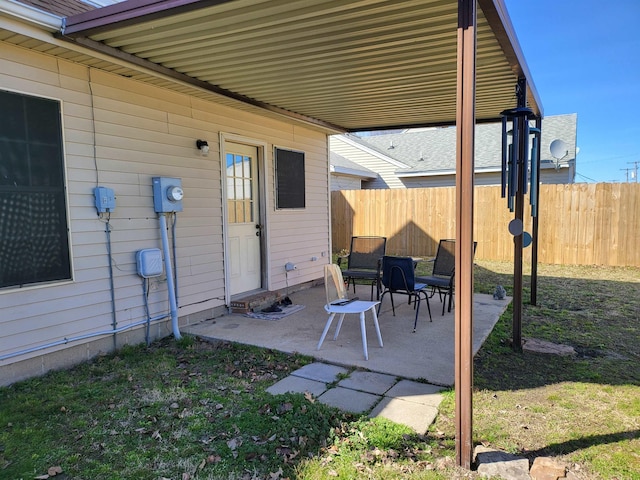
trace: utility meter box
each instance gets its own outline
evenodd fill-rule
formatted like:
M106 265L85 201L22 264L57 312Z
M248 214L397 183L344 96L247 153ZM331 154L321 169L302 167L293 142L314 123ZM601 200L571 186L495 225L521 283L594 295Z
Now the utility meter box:
M147 249L139 250L136 254L137 274L143 278L147 278L159 276L163 274L163 264L161 251L157 248L151 248Z
M177 178L163 177L152 177L153 191L154 207L155 213L179 212L183 210L182 204L183 192L181 183L181 179Z
M104 187L94 187L95 205L98 213L113 212L116 206L114 190L110 188Z

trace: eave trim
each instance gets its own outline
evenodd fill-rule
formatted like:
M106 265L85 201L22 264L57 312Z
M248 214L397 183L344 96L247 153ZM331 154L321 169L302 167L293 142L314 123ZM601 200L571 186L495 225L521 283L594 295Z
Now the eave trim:
M544 110L538 93L534 83L512 23L503 0L477 0L479 6L494 32L494 34L511 66L513 71L517 76L526 78L527 84L529 103L536 114L542 118L544 117Z
M233 0L129 0L129 1L117 3L94 10L70 16L66 18L64 34L71 37L84 36L90 36L113 28L115 24L122 27L145 21L153 20L221 4L226 3Z
M36 8L10 0L0 2L0 14L4 14L8 16L22 20L51 32L59 31L62 27L63 23L63 18Z
M331 173L339 174L343 175L356 177L367 180L370 180L378 178L378 175L374 173L372 174L367 173L361 170L353 169L344 167L336 166L331 165L330 169Z

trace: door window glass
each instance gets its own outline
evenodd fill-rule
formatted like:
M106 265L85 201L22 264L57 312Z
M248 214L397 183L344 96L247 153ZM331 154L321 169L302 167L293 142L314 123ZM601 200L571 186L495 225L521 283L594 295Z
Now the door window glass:
M226 157L227 173L227 196L229 220L230 223L250 223L254 221L253 214L253 184L251 162L251 157L244 155L228 153Z

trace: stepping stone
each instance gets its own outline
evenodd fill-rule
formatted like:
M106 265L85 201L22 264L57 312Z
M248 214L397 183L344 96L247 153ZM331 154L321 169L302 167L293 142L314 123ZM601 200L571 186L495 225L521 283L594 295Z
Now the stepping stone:
M336 387L328 390L318 397L318 401L324 404L341 409L341 410L356 413L364 412L370 410L382 397L368 393L340 387Z
M316 362L316 363L309 364L295 371L290 374L296 376L326 383L331 383L335 382L340 374L347 374L349 371L345 368L334 365L325 364L325 363Z
M397 377L390 375L378 373L361 371L353 371L348 378L341 380L338 384L338 386L375 394L382 395L392 387L397 382Z
M407 380L401 380L388 391L385 393L385 397L390 397L400 399L405 401L434 407L438 407L443 398L439 392L444 389L438 386Z
M368 417L373 418L379 417L385 418L394 422L405 425L411 428L419 434L425 434L437 416L438 410L435 406L412 402L397 398L384 397L380 403L374 408Z
M549 457L536 457L530 470L529 473L532 478L544 480L545 479L559 479L567 477L567 470L565 464Z
M308 392L317 397L326 391L327 387L325 383L289 375L266 389L267 392L273 395L288 393L304 393Z
M477 465L477 472L484 477L497 477L512 480L527 480L531 479L529 472L529 462L527 458L518 456L479 445L474 450L475 461Z

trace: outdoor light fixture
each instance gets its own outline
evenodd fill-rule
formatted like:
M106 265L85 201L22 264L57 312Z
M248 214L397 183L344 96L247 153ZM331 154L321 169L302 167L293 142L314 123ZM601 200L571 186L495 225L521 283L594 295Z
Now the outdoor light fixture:
M207 141L205 140L201 140L197 139L196 144L197 148L200 150L202 155L204 156L208 155L209 151L209 146Z

